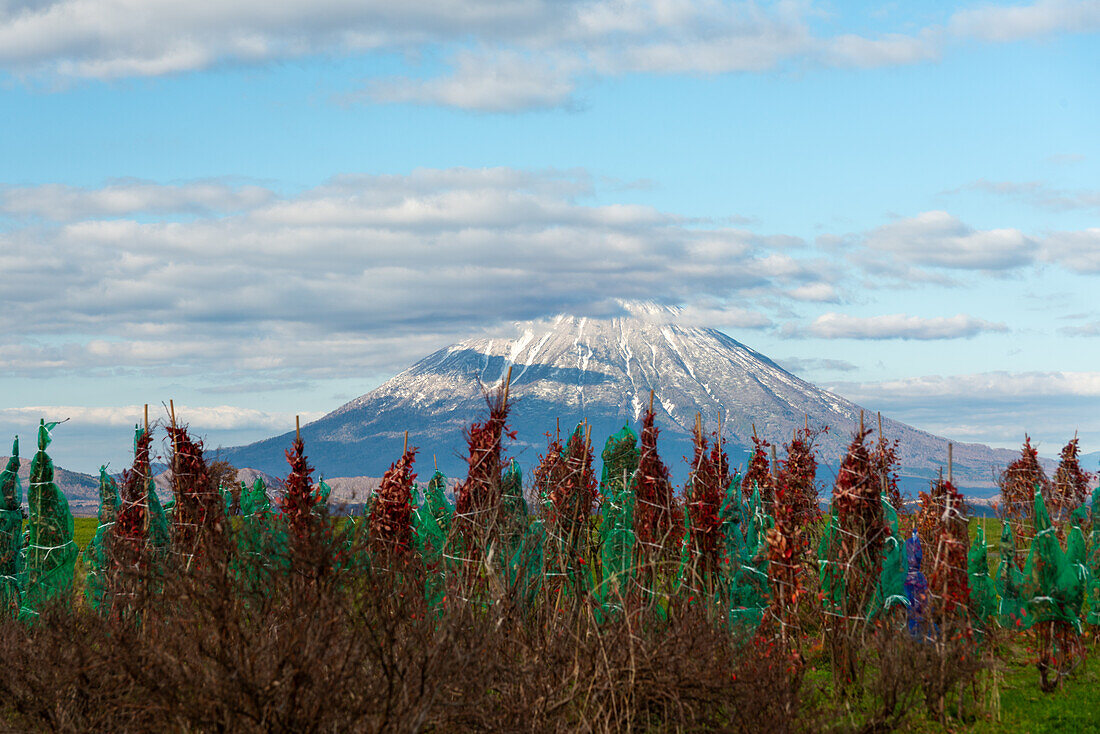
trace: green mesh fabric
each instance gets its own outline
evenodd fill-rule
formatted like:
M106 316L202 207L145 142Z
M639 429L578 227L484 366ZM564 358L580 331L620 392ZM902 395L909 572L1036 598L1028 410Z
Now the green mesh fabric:
M1086 546L1083 531L1079 525L1073 524L1068 531L1066 541L1066 561L1068 568L1066 572L1067 576L1064 580L1068 590L1068 601L1070 609L1077 618L1081 617L1083 609L1086 590L1090 577L1086 563Z
M510 556L505 557L504 576L505 582L512 598L523 608L529 609L534 607L543 588L546 571L545 549L547 540L547 535L544 521L540 518L530 523L526 531L514 546Z
M634 575L633 560L636 542L634 531L635 495L632 478L637 469L640 453L637 444L637 434L627 425L609 437L602 452L603 468L600 485L601 506L598 530L602 576L597 594L604 616L621 610L621 601L630 594Z
M84 550L83 555L87 573L85 581L85 596L92 609L100 610L105 604L107 592L107 575L109 568L109 559L107 553L107 545L111 531L115 524L121 501L119 489L115 481L108 475L105 466L100 468L99 487L98 525L94 538Z
M1100 625L1100 485L1092 492L1091 503L1091 512L1092 522L1087 560L1089 575L1086 595L1089 609L1086 622L1090 625Z
M730 622L737 626L753 629L759 626L769 602L766 533L773 525L772 517L764 511L758 486L754 486L748 509L747 522L738 523L744 527L744 536L737 539L734 531L736 559L731 555L731 564L734 568L729 615Z
M166 558L171 542L170 527L166 514L157 494L154 481L150 478L147 485L148 499L148 542L154 553L154 558Z
M820 571L820 580L824 610L826 614L843 614L843 607L845 592L844 578L842 570L833 560L837 555L837 550L839 543L839 521L837 508L835 504L831 507L829 519L819 544L818 553L818 560Z
M900 532L897 511L883 494L881 498L885 519L890 532L883 545L883 562L868 616L872 618L887 612L896 607L908 607L909 601L904 590L908 567L904 540Z
M237 526L236 536L238 572L250 589L262 589L266 574L284 566L286 542L285 532L280 523L276 522L265 483L258 476L250 487L241 483L240 504L241 517Z
M412 515L412 528L417 550L427 570L425 585L425 596L431 608L437 608L444 600L447 567L446 554L454 509L447 501L445 495L446 477L437 469L426 487L421 500L418 487L414 491L414 500L417 506Z
M1059 542L1040 490L1036 488L1034 503L1035 533L1024 569L1027 604L1033 623L1052 622L1066 623L1080 628L1079 618L1072 608L1080 582L1076 571L1069 562Z
M46 451L51 439L50 432L57 423L40 423L38 435L38 451L32 459L30 483L28 494L29 514L27 537L27 578L20 616L35 617L42 606L52 599L70 600L73 586L75 562L78 550L73 538L73 518L66 498L54 481L54 467Z
M522 541L528 527L528 505L523 495L522 484L522 470L517 461L512 459L503 475L501 483L501 539L505 544L510 555Z
M971 618L984 628L997 618L998 611L997 591L993 581L989 574L988 551L985 535L984 526L979 526L974 540L968 554L969 594L969 605Z
M17 614L21 604L21 589L25 563L22 532L23 515L22 504L22 494L18 473L20 464L18 437L13 442L12 452L5 468L0 474L0 614Z
M1014 537L1011 523L1004 521L999 546L1000 561L994 577L995 590L1000 599L998 607L998 619L1001 626L1007 629L1020 631L1030 628L1033 620L1025 598L1026 578L1015 563L1016 553Z

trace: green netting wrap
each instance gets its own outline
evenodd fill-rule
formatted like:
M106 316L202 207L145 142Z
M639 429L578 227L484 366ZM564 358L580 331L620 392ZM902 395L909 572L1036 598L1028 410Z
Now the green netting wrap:
M1092 522L1087 562L1090 575L1087 585L1087 598L1089 610L1087 620L1088 625L1100 625L1100 485L1092 492L1091 503L1091 512Z
M427 570L425 585L425 596L431 608L437 608L443 602L446 573L445 555L453 511L443 493L447 481L442 473L437 470L427 485L422 499L418 487L414 489L414 501L416 505L412 517L412 528L417 550Z
M504 569L505 582L514 599L522 608L531 609L535 607L546 575L546 565L545 550L547 535L544 520L540 518L533 521L514 548L512 555L505 558L507 562Z
M998 619L1001 626L1007 629L1020 631L1030 628L1033 621L1025 598L1026 578L1015 562L1016 554L1014 536L1011 523L1006 521L1002 525L1002 531L999 544L1000 561L994 577L994 587L1000 599L998 607Z
M989 575L988 550L983 526L979 526L974 540L968 554L969 594L969 603L971 618L977 621L980 626L986 627L997 617L998 611L997 593L993 580Z
M627 425L621 430L609 437L602 452L603 470L600 485L601 507L598 531L600 547L602 578L597 594L602 614L606 616L622 610L622 600L630 594L634 572L633 560L636 542L634 531L634 517L635 499L632 478L637 469L640 453L637 444L637 434Z
M1066 562L1068 567L1067 572L1069 576L1066 580L1069 590L1069 602L1070 608L1076 617L1080 618L1083 610L1086 588L1090 578L1086 562L1086 551L1084 535L1080 526L1075 523L1070 528L1067 534Z
M147 482L148 516L148 542L154 553L154 558L166 558L171 544L171 539L169 523L156 491L155 483L151 477Z
M108 586L107 575L110 564L107 547L111 530L114 526L121 503L120 493L117 484L107 473L104 465L100 470L98 524L95 536L83 552L87 572L85 583L85 596L93 609L100 610L103 606L106 599Z
M18 474L20 464L18 438L13 441L12 453L3 472L0 472L0 614L17 614L21 604L21 589L25 563L22 533L23 512L22 507L22 494Z
M29 618L36 616L38 609L51 599L71 600L75 563L78 550L73 538L74 523L67 500L54 481L54 467L46 451L51 439L50 432L57 423L40 424L38 436L38 451L32 459L30 483L28 494L29 514L27 537L27 580L20 615Z
M255 590L262 589L266 574L276 569L284 569L286 559L286 538L284 529L275 519L265 483L258 476L250 487L241 482L240 503L241 516L236 535L236 542L238 550L238 571L249 588Z
M843 608L845 593L844 575L838 565L832 559L836 557L839 543L839 520L837 507L834 503L831 507L830 517L819 544L818 553L818 560L820 571L820 580L824 610L826 614L839 615L845 614Z
M748 521L741 523L745 532L736 549L736 560L731 559L734 570L729 618L734 625L754 629L759 626L769 602L767 547L766 538L767 531L773 526L772 518L764 510L758 485L754 487L748 510Z
M1066 554L1061 547L1041 493L1037 486L1034 500L1035 533L1024 569L1028 608L1034 623L1051 622L1067 623L1079 629L1080 621L1072 606L1077 593L1077 586L1081 584L1076 571L1067 560Z
M908 571L908 565L904 541L900 532L897 512L884 493L881 498L885 519L890 532L883 545L883 562L868 616L873 618L896 607L909 607L909 600L905 592L905 583Z
M447 480L445 475L437 469L433 474L425 488L422 506L433 515L439 528L443 531L444 535L449 533L454 507L446 498L446 488Z

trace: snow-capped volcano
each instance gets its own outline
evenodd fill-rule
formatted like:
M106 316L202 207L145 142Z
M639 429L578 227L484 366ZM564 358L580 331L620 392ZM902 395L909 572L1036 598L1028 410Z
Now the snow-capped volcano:
M431 467L433 454L444 471L455 476L464 473L462 428L485 413L484 390L499 385L511 367L510 424L518 433L508 452L529 467L545 447L545 433L554 431L558 420L564 434L584 418L590 423L597 452L606 437L627 423L636 424L653 390L663 457L678 476L687 471L681 458L690 452L690 437L698 411L708 432L720 429L731 445L731 458L741 459L755 429L761 437L780 445L789 440L793 430L806 424L830 427L818 444L824 463L837 464L859 423L861 407L796 377L766 357L717 330L679 324L674 311L653 306L632 306L628 316L604 319L561 316L549 321L518 324L516 336L506 339L474 339L454 344L425 357L375 390L352 401L301 429L313 464L327 476L378 475L398 456L405 429L411 445L420 446L420 467ZM883 417L885 436L901 440L900 455L907 475L930 478L946 460L947 440ZM974 486L988 485L995 469L1009 463L1013 454L974 444L955 445L955 477ZM289 434L223 452L235 464L283 474L283 451L290 443ZM867 427L877 427L873 412L865 412Z

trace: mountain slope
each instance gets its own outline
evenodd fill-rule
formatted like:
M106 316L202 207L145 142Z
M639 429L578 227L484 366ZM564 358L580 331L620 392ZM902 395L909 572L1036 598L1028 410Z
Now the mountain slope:
M860 420L860 407L794 376L771 360L717 330L677 325L674 313L654 307L636 306L629 317L599 320L562 316L552 321L522 324L515 339L477 339L458 343L429 355L375 390L352 401L301 429L312 463L327 476L380 475L399 454L405 429L411 445L420 446L420 474L429 474L433 454L444 471L454 476L464 474L462 428L484 413L484 389L499 385L511 366L511 424L518 434L508 451L529 467L546 445L544 435L560 419L563 434L584 418L590 422L597 451L606 437L625 423L635 424L654 390L663 457L679 477L686 472L681 457L690 452L690 434L698 411L708 432L721 429L736 459L742 457L754 431L773 443L783 444L803 424L830 427L818 444L825 463L837 463ZM883 427L887 437L899 439L902 464L911 477L931 478L945 461L947 440L884 417ZM974 444L955 444L956 479L972 486L988 486L994 472L1013 458L1014 453ZM282 471L284 449L290 444L290 433L250 445L221 450L219 454L237 466L251 466L276 474ZM867 413L867 428L874 423L873 414Z

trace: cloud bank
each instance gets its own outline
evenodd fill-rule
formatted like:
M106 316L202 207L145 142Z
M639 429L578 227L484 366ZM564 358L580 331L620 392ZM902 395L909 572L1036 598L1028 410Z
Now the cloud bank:
M279 3L148 0L138 3L115 0L58 0L0 4L0 67L19 76L94 79L159 76L232 64L261 64L313 56L352 56L381 53L442 60L442 70L434 75L415 68L405 77L369 80L360 97L381 101L425 103L491 112L568 105L580 80L629 74L709 74L766 72L787 66L870 68L920 63L940 58L946 48L963 42L1004 43L1065 33L1086 33L1100 30L1100 5L1094 0L1044 0L1021 6L986 5L945 14L944 22L915 29L903 23L901 31L864 34L821 30L826 12L805 3L728 2L717 0L409 0L397 4L386 0L285 0Z

